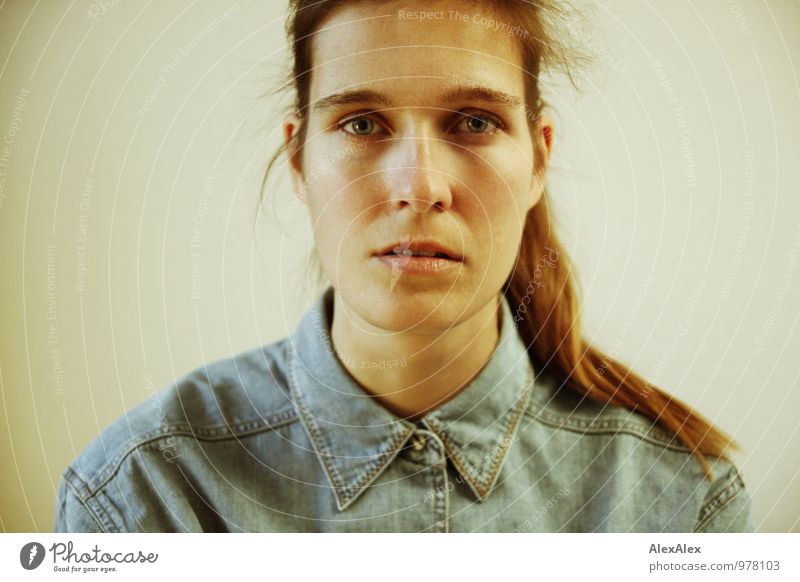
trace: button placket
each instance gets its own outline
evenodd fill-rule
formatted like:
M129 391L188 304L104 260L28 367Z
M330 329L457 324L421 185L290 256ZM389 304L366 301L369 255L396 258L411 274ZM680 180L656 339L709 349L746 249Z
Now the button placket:
M428 448L437 458L437 467L433 467L434 490L438 493L434 498L434 513L435 517L432 531L445 533L449 531L449 492L447 470L445 459L445 449L444 444L438 436L434 433L429 433L430 446Z

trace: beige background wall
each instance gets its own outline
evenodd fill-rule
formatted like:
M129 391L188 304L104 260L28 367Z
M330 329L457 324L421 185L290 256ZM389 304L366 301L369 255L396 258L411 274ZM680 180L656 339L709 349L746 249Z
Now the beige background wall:
M284 172L273 188L284 231L263 217L252 231L260 173L279 138L276 102L258 97L284 65L283 2L249 1L90 2L0 2L0 481L0 531L49 531L52 527L55 489L64 466L105 426L175 378L203 364L288 335L316 292L306 285L304 267L311 232L303 208L294 204ZM585 40L599 63L580 96L562 86L550 87L558 134L550 181L563 237L577 264L585 299L586 334L651 379L696 407L740 441L745 449L739 460L753 499L759 531L800 531L799 331L800 295L800 79L800 4L790 0L657 3L613 0L597 7L596 34Z

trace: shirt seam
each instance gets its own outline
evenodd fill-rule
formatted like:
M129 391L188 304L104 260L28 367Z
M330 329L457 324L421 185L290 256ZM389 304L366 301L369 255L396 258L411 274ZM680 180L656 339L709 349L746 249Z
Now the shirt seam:
M744 483L739 473L734 469L735 473L733 477L714 498L703 504L699 512L699 522L693 530L697 532L708 524L713 518L733 501L745 488Z
M103 492L87 499L87 505L90 503L96 506L97 513L103 517L107 525L109 533L120 533L121 527L117 526L113 519L108 512L108 508L104 506L102 499L101 498Z
M293 409L286 409L273 415L269 420L259 419L241 422L232 427L228 425L222 425L192 428L190 424L179 423L166 425L143 434L128 441L132 443L120 453L94 478L86 481L79 477L70 466L64 474L64 478L71 472L80 482L86 493L82 496L78 494L81 501L87 501L96 495L118 472L125 459L136 450L164 438L170 438L174 436L191 437L203 441L220 441L242 437L252 436L273 430L296 421L298 418Z
M492 465L485 471L483 466L477 468L465 457L463 464L461 458L462 454L460 449L457 449L442 425L436 418L427 419L429 423L433 421L437 434L452 452L450 459L457 467L467 481L472 484L478 496L479 501L483 501L488 495L496 479L511 443L511 436L515 431L523 414L531 394L532 383L530 375L526 380L526 388L513 407L504 411L505 421L499 451L495 442L495 448L498 452L492 460Z
M398 453L402 444L413 434L405 431L394 436L389 446L368 465L369 471L354 479L346 480L341 476L335 461L335 457L315 420L314 416L306 404L297 376L296 367L299 361L295 353L288 353L288 376L290 393L297 409L299 418L310 438L321 466L333 487L333 492L339 511L346 509L381 472Z
M706 516L695 528L693 533L704 533L700 531L700 530L710 523L715 516L719 514L722 510L732 503L745 489L741 487L736 489L730 498L721 505Z
M533 411L528 408L524 414L549 426L580 434L594 435L623 433L636 436L651 443L663 446L676 451L689 452L689 448L680 443L676 443L670 435L654 426L645 424L629 419L577 419L564 416L544 413L540 410Z
M64 479L66 485L72 492L80 506L91 516L94 521L100 528L103 533L108 533L109 530L97 514L81 497L71 479L77 479L85 488L85 484L73 471L68 479L65 472ZM65 521L66 519L66 513L65 515Z
M299 388L295 370L296 359L293 353L289 353L288 366L288 376L292 398L298 411L302 423L309 435L316 452L316 456L334 488L334 494L337 500L337 504L341 511L343 504L347 502L344 481L339 474L335 464L329 460L332 456L314 421L313 417L305 404L302 393Z
M392 443L388 450L379 457L373 462L374 467L370 472L365 474L354 482L342 488L343 493L342 504L342 510L346 509L349 504L366 488L383 468L391 461L398 452L402 443L408 438L408 434L400 434Z

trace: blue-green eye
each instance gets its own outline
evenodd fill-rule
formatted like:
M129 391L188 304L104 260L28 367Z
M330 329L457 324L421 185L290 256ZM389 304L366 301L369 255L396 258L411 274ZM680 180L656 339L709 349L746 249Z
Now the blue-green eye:
M466 114L463 121L466 121L470 133L480 134L487 133L488 128L493 128L493 130L488 133L492 133L499 128L500 122L492 116L482 114L474 115Z
M459 124L466 122L467 126L467 133L474 135L491 135L504 126L499 119L492 115L483 113L471 114L462 112ZM374 132L376 122L368 115L358 115L345 120L337 124L337 128L354 137L370 137Z
M338 127L342 129L349 126L354 130L345 132L352 133L359 136L367 136L371 134L375 124L373 120L368 117L362 116L360 117L354 117L344 121Z

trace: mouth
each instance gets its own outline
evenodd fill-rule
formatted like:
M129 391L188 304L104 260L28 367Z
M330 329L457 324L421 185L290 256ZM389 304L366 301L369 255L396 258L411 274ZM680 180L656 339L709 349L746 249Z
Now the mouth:
M382 257L402 257L406 258L417 257L443 259L456 262L463 262L463 256L446 246L435 241L417 241L407 242L396 242L374 253L375 256Z

